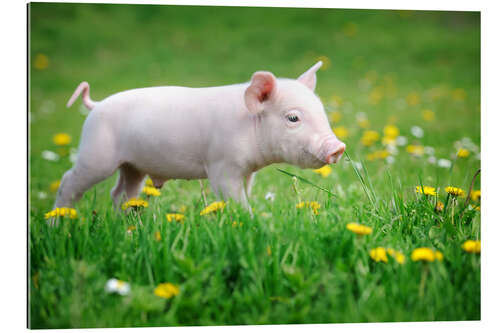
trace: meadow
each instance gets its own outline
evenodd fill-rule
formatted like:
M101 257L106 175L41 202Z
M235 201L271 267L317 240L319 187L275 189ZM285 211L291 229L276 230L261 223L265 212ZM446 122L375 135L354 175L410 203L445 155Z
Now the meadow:
M466 241L481 240L480 173L475 176L480 167L480 13L319 9L242 8L31 3L30 7L29 164L29 324L31 328L54 328L364 322L480 320L480 245ZM206 214L205 207L217 201L207 181L195 181L169 180L158 195L141 193L147 207L128 209L126 213L114 210L109 193L116 180L116 175L92 188L76 206L72 216L59 217L58 227L47 226L46 215L52 209L59 181L76 157L81 128L87 114L80 101L67 110L65 104L80 81L89 81L93 100L100 100L116 92L132 88L161 85L208 86L246 82L256 70L269 70L279 77L297 77L319 59L325 63L318 73L317 94L321 97L335 133L348 145L340 163L318 170L299 169L290 165L271 165L258 172L250 200L255 217L233 201Z

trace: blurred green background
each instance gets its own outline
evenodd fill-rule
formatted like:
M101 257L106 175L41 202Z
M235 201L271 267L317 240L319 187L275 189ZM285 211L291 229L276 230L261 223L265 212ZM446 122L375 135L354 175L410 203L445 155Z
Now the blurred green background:
M453 185L468 189L473 174L480 165L480 13L474 12L321 9L30 3L30 77L29 114L30 146L30 292L33 327L95 327L314 322L354 322L406 320L467 320L480 318L480 260L465 256L459 245L466 239L480 237L480 214L473 215L472 222L457 230L447 215L439 225L439 217L415 193L415 186L422 184L440 187L440 200L445 201L444 186ZM80 81L89 81L92 99L100 100L114 93L133 88L162 85L201 87L246 82L256 70L269 70L279 77L297 77L320 59L325 63L318 73L317 91L338 136L342 127L349 156L365 164L379 211L373 210L350 163L344 158L327 177L289 166L280 166L338 194L334 201L312 187L301 184L303 198L321 202L320 216L312 217L295 209L296 197L289 178L270 167L258 172L251 202L257 217L253 220L239 212L244 228L226 230L222 222L205 223L197 213L202 209L198 181L168 181L137 230L140 238L129 238L124 232L134 220L113 214L109 193L116 175L93 188L76 207L80 217L93 223L70 224L59 233L45 226L43 215L52 208L57 188L54 184L72 164L70 156L75 154L86 113L79 100L69 110L64 106ZM158 215L177 210L182 205L188 205L186 225L204 225L193 230L186 255L199 269L195 275L182 274L184 267L166 250L185 226L155 222ZM420 281L420 263L410 263L409 253L417 246L431 246L444 252L445 262L431 270L425 299L416 296ZM406 266L377 266L366 256L370 247L391 245L407 254ZM150 291L166 278L183 285L184 298L178 297L166 313ZM381 143L385 125L393 124L408 141L391 153L391 159L370 159L370 154L388 148ZM103 294L103 284L113 276L132 282L136 289L132 303ZM295 243L301 282L294 286L295 275L280 271L280 259ZM374 235L363 244L345 231L345 222L358 221L374 227ZM366 130L376 130L381 138L373 144L364 145L361 140ZM56 133L68 133L72 141L62 148L52 141ZM425 154L409 154L408 144L427 148ZM165 243L157 243L151 236L159 227ZM468 148L471 155L456 159L459 148ZM453 162L453 167L438 167L440 158ZM273 203L263 199L269 190L277 195ZM228 269L232 285L229 289L223 277ZM56 152L57 160L47 160L47 151ZM273 246L273 256L264 254L269 243ZM415 125L423 130L424 135L413 135ZM245 262L258 269L249 270Z

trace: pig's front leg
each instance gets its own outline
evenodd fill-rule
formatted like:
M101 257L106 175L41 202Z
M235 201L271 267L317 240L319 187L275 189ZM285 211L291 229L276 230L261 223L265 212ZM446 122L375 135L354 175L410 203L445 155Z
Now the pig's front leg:
M230 168L218 167L209 171L209 180L213 190L218 197L222 197L222 199L226 200L230 198L240 203L252 213L251 207L250 207L246 193L245 182L247 175L242 175L236 171L231 172Z

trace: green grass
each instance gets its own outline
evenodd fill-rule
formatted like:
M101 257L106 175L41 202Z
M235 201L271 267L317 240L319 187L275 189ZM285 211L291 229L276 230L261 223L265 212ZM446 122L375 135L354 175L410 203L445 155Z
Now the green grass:
M29 307L31 328L362 322L452 320L480 320L480 256L464 252L460 246L467 239L480 239L480 212L464 206L464 197L455 206L449 201L445 212L436 213L433 200L415 194L415 185L437 186L440 201L447 202L444 187L451 185L467 190L480 163L473 152L469 157L455 159L454 142L466 137L480 147L480 30L478 13L300 9L58 4L31 4L30 136ZM62 131L72 135L70 147L77 148L84 117L75 106L68 110L63 106L80 81L90 81L92 99L99 100L115 92L138 87L160 85L208 86L248 81L254 71L265 69L283 77L297 77L321 56L327 57L332 65L318 73L317 91L330 115L337 111L342 117L332 127L344 126L350 132L345 139L350 160L345 156L328 177L287 165L269 166L258 173L250 201L256 217L252 218L240 205L230 202L224 211L211 216L199 216L204 206L198 181L167 181L160 197L149 199L149 207L138 213L124 214L113 210L109 194L117 175L92 188L77 205L78 220L63 219L55 229L46 224L43 215L51 209L56 195L48 189L71 165L67 151L54 146L51 136ZM356 122L357 113L364 111L372 129L382 134L384 126L392 121L409 142L435 148L435 157L454 160L453 168L442 168L428 162L428 156L412 157L402 145L392 165L384 160L367 160L367 154L384 148L380 140L371 147L363 146L360 139L364 130ZM378 246L395 248L406 256L405 264L374 262L368 252ZM410 260L411 251L421 246L442 251L445 260L426 264ZM105 293L106 280L115 277L131 284L131 293L126 296ZM168 300L154 295L155 286L166 281L180 286L180 294ZM346 229L346 224L355 221L373 228L373 233L359 238ZM167 222L164 214L180 210L185 205L185 223ZM318 215L294 207L300 201L319 201ZM48 68L39 71L33 66L36 55L45 54L49 60ZM62 158L55 162L42 159L44 149L59 152ZM422 138L413 137L410 130L415 124L426 131ZM424 121L421 114L425 108L434 111L435 121ZM292 178L277 169L294 174L319 187ZM210 203L216 200L205 179L204 183ZM407 96L414 93L419 97L414 105L408 103ZM263 198L270 191L276 194L274 202ZM422 275L429 270L421 296ZM333 96L342 97L340 105L333 103ZM480 189L480 176L473 187ZM363 162L359 171L355 163Z

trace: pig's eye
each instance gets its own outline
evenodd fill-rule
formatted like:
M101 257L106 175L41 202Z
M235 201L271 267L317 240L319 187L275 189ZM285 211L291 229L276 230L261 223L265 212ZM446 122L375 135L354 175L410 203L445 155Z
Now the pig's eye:
M294 123L299 121L299 117L296 115L288 115L287 118L289 121Z

